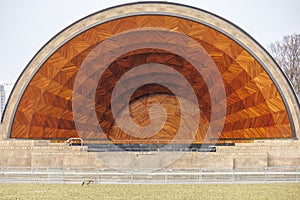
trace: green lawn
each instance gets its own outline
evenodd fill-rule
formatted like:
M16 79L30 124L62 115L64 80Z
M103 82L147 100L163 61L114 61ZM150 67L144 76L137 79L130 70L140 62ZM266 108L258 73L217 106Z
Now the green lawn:
M182 200L187 199L266 199L300 199L300 183L274 183L272 184L152 184L145 184L141 185L135 184L120 184L116 185L110 184L94 184L82 186L80 185L48 184L0 184L0 199L66 199L64 200L73 199L143 199L178 199Z

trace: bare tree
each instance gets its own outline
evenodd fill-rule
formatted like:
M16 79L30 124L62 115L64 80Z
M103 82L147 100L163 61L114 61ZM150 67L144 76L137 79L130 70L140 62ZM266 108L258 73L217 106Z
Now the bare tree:
M282 41L277 41L273 43L271 43L268 47L271 54L279 65L283 70L290 81L296 92L299 98L300 94L300 35L299 33L295 34L284 36Z

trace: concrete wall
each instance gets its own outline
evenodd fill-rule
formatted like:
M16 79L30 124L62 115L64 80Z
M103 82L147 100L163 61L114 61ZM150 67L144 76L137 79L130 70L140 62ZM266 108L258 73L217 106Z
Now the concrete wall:
M122 164L128 164L133 169L146 167L150 162L155 168L160 168L164 160L172 156L172 152L165 152L159 161L155 156L155 152L134 152L123 154L122 152L98 153L98 157L93 153L87 152L87 147L83 146L69 146L62 144L50 143L49 141L15 140L4 140L0 142L0 167L53 167L57 168L78 167L86 167L109 168L100 158L105 156L112 162L122 168ZM192 152L184 153L172 163L165 167L173 169L192 168L202 168L216 170L222 170L238 168L259 168L283 166L300 166L300 140L276 140L274 141L257 141L253 143L236 144L236 146L225 146L217 147L217 152L206 153L200 152ZM125 155L127 163L122 163L125 162L117 159Z

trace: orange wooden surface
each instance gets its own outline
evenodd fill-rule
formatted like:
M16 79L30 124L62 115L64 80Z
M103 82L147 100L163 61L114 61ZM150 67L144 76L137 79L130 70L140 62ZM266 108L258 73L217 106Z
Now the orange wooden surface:
M288 115L281 97L270 77L260 64L241 46L225 35L211 28L194 21L170 16L153 15L149 16L143 15L113 20L94 27L82 33L69 41L56 51L45 62L34 76L23 94L16 112L11 132L11 138L58 139L66 139L72 137L78 137L74 122L72 108L72 96L75 77L83 61L96 45L110 37L123 32L137 28L152 27L164 28L182 33L191 37L205 49L216 65L222 77L226 93L226 105L227 109L225 123L220 138L224 140L235 140L269 138L292 138L292 132ZM179 55L158 49L141 49L122 56L110 65L98 83L95 99L95 105L98 121L104 133L88 133L101 138L109 138L114 141L119 142L123 140L138 140L145 143L153 141L170 141L178 128L178 107L174 95L167 88L154 84L146 85L135 92L131 99L133 111L144 106L139 115L133 115L133 120L139 124L147 123L148 117L147 108L151 105L144 102L159 101L169 109L168 119L162 130L153 137L143 141L138 138L130 137L118 129L112 116L110 106L111 92L119 78L130 69L138 65L155 62L167 65L175 69L185 77L192 86L197 96L200 110L204 113L202 120L209 124L211 115L211 101L205 82L192 65ZM200 125L194 143L200 143L205 135L207 127ZM93 81L98 81L99 77L86 77Z

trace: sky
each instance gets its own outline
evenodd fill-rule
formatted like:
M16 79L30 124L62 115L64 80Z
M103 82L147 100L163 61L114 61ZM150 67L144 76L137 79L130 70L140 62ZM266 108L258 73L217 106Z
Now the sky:
M71 24L90 14L106 8L126 3L135 2L134 0L53 0L28 0L24 1L20 0L0 0L0 82L13 83L17 80L21 73L36 53L56 34ZM196 7L211 12L228 20L238 26L249 34L265 48L272 42L279 41L286 35L300 32L300 0L253 0L249 1L235 0L173 0L170 2L181 3Z

